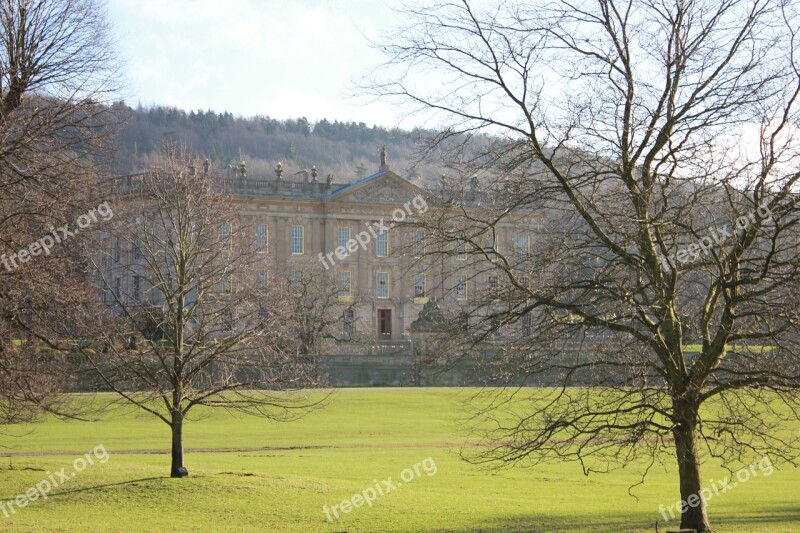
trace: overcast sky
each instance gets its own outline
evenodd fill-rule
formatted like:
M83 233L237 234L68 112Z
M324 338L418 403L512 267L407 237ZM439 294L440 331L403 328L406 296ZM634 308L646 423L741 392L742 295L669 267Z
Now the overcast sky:
M127 90L124 96L128 103L173 105L185 109L211 109L245 116L261 114L277 118L297 118L303 116L314 122L322 118L360 121L388 126L396 125L399 114L392 107L353 97L352 82L380 63L381 55L370 47L366 37L373 39L400 23L393 9L396 1L366 0L106 0L125 66Z

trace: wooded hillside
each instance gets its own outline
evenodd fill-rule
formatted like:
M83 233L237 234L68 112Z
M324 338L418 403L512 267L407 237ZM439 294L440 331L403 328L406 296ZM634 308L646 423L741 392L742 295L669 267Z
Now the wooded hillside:
M421 176L430 182L434 182L442 171L428 163L415 165L422 140L428 133L423 131L410 132L353 122L323 121L311 123L305 118L278 120L266 116L236 117L229 113L217 113L213 111L186 111L172 107L132 108L126 106L122 109L129 119L118 135L115 173L125 174L142 170L157 163L160 144L166 139L173 139L185 144L188 150L223 167L245 161L248 177L256 179L273 179L276 162L282 162L285 171L284 178L292 179L293 175L315 164L322 178L332 173L336 182L349 182L377 171L381 146L386 143L392 170L406 177Z

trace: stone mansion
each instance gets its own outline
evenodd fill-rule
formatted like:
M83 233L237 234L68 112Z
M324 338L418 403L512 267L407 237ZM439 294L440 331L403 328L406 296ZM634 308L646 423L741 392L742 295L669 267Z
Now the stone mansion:
M478 273L462 254L425 256L427 243L423 232L412 227L392 226L398 222L409 222L442 202L441 190L430 190L419 185L419 180L407 180L390 169L383 151L378 172L348 184L333 183L333 176L320 180L316 168L286 180L280 162L272 179L253 179L248 177L243 163L232 170L233 176L225 179L225 188L235 199L240 216L253 228L254 251L263 256L265 272L293 272L292 265L311 264L328 273L338 286L340 300L346 302L356 297L363 303L346 310L342 319L343 327L351 328L364 341L403 341L409 339L409 328L427 302L433 298L443 305L457 305L469 300L475 291L495 283L483 270ZM497 248L516 247L528 253L531 237L509 224L497 226ZM465 209L480 210L479 193L473 190ZM118 179L136 179L132 176Z

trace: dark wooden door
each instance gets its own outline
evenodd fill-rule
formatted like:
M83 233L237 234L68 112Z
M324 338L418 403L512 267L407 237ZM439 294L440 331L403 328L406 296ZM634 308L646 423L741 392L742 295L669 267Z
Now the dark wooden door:
M391 339L392 333L391 310L387 309L378 309L378 333L380 338Z

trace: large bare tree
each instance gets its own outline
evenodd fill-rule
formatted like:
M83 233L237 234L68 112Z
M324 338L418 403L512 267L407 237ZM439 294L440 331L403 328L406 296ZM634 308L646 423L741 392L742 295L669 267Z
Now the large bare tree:
M450 322L472 333L459 349L492 345L493 365L514 383L559 385L554 389L530 389L528 407L523 414L495 417L481 460L518 461L577 460L588 474L644 459L645 470L672 454L678 470L682 528L710 530L700 469L707 453L730 468L764 456L794 460L798 449L784 422L797 419L800 377L798 296L800 267L796 203L800 156L797 134L800 85L797 4L778 0L603 0L483 3L453 0L420 4L405 11L409 24L386 39L387 66L364 85L375 95L416 105L424 116L446 127L432 143L462 177L477 175L483 190L476 195L461 194L428 216L427 229L449 255L467 256L465 263L451 262L447 288L459 290L458 271L470 272L473 291ZM516 228L504 237L516 245L500 244L504 224ZM497 410L509 405L501 394L492 405Z
M175 145L166 145L164 166L138 176L117 179L111 200L115 214L108 227L101 228L88 252L97 283L103 290L104 312L89 299L85 308L91 320L83 333L91 342L79 347L101 387L112 390L127 402L167 423L172 434L172 478L186 475L183 452L183 428L188 416L198 407L223 408L275 420L295 419L318 402L300 390L314 384L314 363L301 356L301 348L291 332L295 319L287 290L269 287L264 264L254 250L256 231L239 215L236 200L210 170L198 171Z
M80 249L78 238L54 247L45 254L35 247L33 261L16 261L17 253L22 250L25 260L32 244L63 224L73 225L76 217L96 206L92 199L93 184L107 157L112 127L120 121L112 102L119 84L116 61L103 5L95 0L1 0L0 5L0 250L4 260L0 270L0 419L4 421L30 420L45 410L52 410L56 394L67 381L58 353L43 348L55 338L50 327L54 316L66 313L72 298L71 291L81 291L85 280L77 256Z

